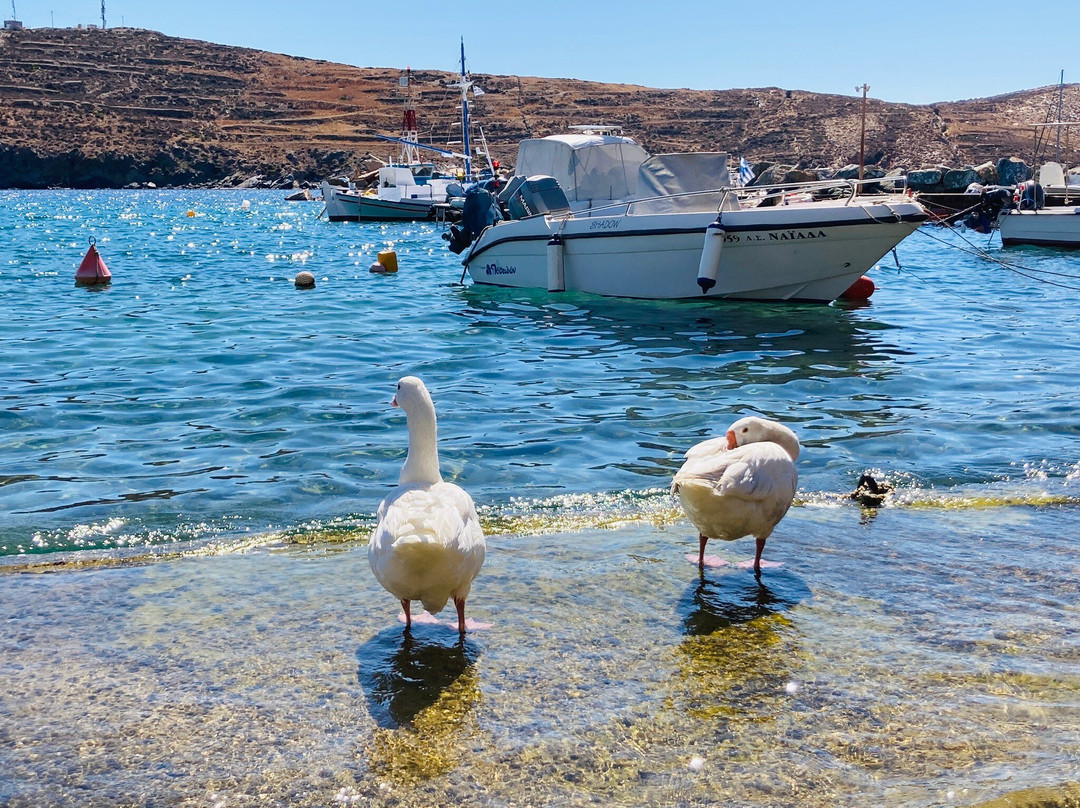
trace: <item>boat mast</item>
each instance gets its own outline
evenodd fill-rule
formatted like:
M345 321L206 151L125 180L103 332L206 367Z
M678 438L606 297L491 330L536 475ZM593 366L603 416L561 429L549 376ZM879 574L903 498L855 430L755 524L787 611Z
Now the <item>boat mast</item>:
M466 180L470 180L472 176L470 143L469 138L469 127L468 90L471 84L467 79L464 46L462 36L461 41L461 74L462 108L463 150L465 157L465 170Z
M407 67L405 76L399 78L399 85L406 88L406 97L404 107L401 135L402 145L400 156L400 163L407 165L420 162L419 152L416 146L418 142L418 127L414 101L411 88L411 68Z

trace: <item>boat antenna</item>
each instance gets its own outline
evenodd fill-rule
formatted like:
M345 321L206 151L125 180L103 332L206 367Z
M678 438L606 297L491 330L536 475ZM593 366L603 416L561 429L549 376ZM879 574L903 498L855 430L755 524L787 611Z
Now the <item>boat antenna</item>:
M467 181L472 178L471 157L469 134L468 90L471 85L467 78L463 37L461 37L461 74L462 108L463 150L465 157L465 173Z
M1061 124L1062 120L1063 87L1064 85L1064 71L1062 68L1059 84L1059 91L1057 117L1057 121ZM1056 152L1055 161L1060 163L1061 157L1061 127L1058 126L1056 138Z
M855 88L857 92L861 90L862 94L860 137L860 153L858 178L860 185L860 192L862 189L862 183L864 176L865 150L865 134L866 114L867 94L870 88L868 84L864 84Z

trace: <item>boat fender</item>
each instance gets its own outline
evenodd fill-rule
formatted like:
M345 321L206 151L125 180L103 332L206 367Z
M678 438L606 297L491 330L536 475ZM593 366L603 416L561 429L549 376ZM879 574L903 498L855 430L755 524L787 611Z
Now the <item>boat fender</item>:
M705 295L716 285L720 264L720 260L726 233L718 217L717 221L711 224L706 228L703 247L700 259L697 283Z
M90 245L75 274L75 283L79 286L86 286L111 283L111 274L100 255L96 249L96 240L91 236L89 240Z
M563 240L561 236L556 233L547 244L548 292L560 292L565 291Z
M852 284L840 297L846 300L868 300L876 289L876 287L872 279L865 275L863 275Z

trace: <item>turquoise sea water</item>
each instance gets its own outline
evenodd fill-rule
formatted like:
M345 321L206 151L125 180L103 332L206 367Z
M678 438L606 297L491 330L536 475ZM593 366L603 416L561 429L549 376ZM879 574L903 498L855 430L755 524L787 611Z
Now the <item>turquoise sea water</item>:
M627 301L461 286L459 266L430 224L343 226L316 219L318 205L285 202L270 192L9 192L0 197L0 308L5 314L0 394L0 557L238 538L367 519L396 477L406 449L403 416L388 406L398 376L423 376L439 408L444 473L473 492L477 502L500 511L523 497L556 508L565 494L601 496L665 487L685 448L749 412L776 418L795 426L804 444L800 490L807 496L845 492L864 469L878 469L911 492L986 494L1005 488L1070 495L1080 452L1076 391L1080 385L1077 291L1014 274L916 233L899 247L904 273L888 258L874 275L880 288L868 307ZM75 288L72 276L92 235L115 278L107 289ZM1075 256L1021 250L1026 264L1068 274ZM379 249L395 247L402 269L395 277L368 272ZM317 276L317 289L300 292L291 281L303 269ZM944 230L932 236L967 246Z
M923 227L872 273L879 288L869 304L824 306L627 301L466 286L435 225L335 225L316 218L320 207L261 192L0 192L0 574L0 805L533 805L962 806L1039 786L1064 806L1080 767L1080 305L1080 258L1076 253L988 247L1025 267L1017 272L963 251L987 237ZM379 500L395 484L407 442L403 415L388 405L398 377L424 377L438 407L443 473L473 493L488 533L489 559L470 596L470 615L495 625L460 644L435 628L404 638L394 604L367 570L365 541ZM697 540L665 492L686 448L751 412L788 422L803 440L797 503L769 541L766 556L784 563L757 580L735 567L699 572L683 558ZM845 497L864 470L895 483L897 493L881 510L862 510ZM109 288L75 288L72 276L92 235L115 278ZM398 275L368 273L378 250L396 248ZM752 555L752 541L710 548L734 560ZM315 290L294 288L299 270L315 274Z

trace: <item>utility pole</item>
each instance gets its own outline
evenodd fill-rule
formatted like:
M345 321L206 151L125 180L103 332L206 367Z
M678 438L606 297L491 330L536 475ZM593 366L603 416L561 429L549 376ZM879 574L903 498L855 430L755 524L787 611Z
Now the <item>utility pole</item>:
M865 134L866 118L867 96L870 86L864 83L864 84L855 88L857 92L862 91L861 119L860 138L860 150L858 179L860 184L859 189L860 190L864 175L865 151Z

